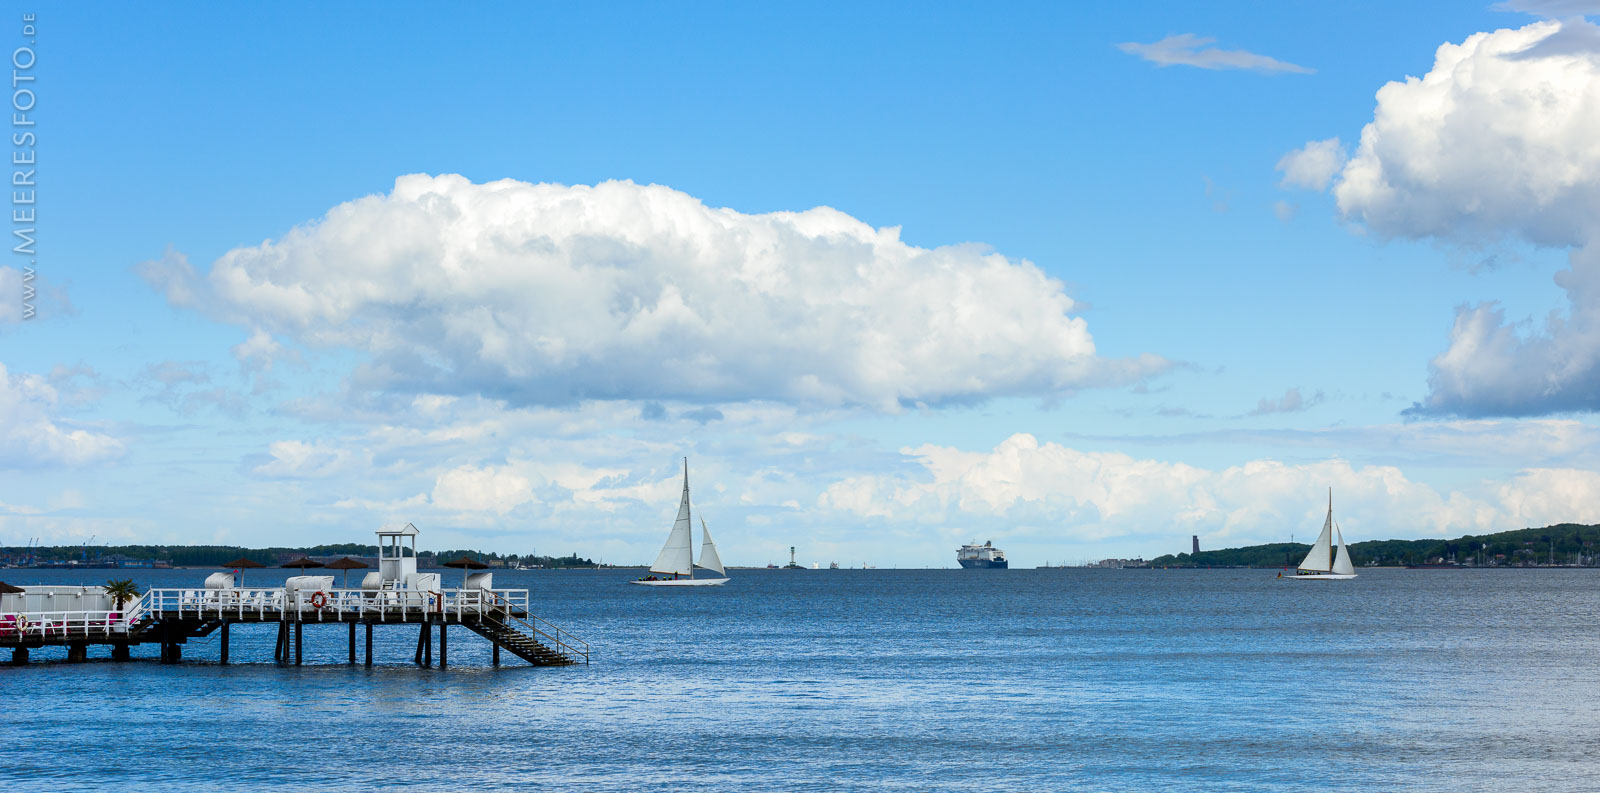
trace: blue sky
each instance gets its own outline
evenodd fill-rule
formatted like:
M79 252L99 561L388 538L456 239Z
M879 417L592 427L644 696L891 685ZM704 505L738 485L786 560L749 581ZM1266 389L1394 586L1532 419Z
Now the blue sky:
M38 19L39 314L21 319L20 260L0 262L0 429L14 440L0 456L0 541L312 543L360 539L392 518L422 526L426 545L582 553L620 562L649 560L675 512L675 464L689 455L697 500L732 564L765 564L796 544L809 561L942 566L962 540L994 538L1022 565L1164 552L1283 539L1313 529L1330 485L1352 539L1448 535L1599 518L1595 456L1600 300L1586 285L1600 258L1588 245L1600 193L1597 41L1583 5L1555 2L1525 12L1454 4L1148 4L1123 8L744 5L412 8L387 18L374 6L170 7L165 13L51 6Z

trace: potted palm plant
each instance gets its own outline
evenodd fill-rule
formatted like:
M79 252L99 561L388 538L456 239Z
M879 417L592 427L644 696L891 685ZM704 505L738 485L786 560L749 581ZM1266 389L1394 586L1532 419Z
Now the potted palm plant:
M106 594L111 597L115 605L115 613L109 615L112 620L119 618L124 606L128 601L138 598L140 594L136 585L131 579L108 580L103 587Z

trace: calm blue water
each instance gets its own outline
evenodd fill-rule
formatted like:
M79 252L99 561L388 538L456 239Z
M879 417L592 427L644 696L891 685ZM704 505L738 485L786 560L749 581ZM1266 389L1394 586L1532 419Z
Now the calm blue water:
M738 790L1274 791L1279 790L1595 791L1600 788L1600 713L1593 666L1600 653L1600 574L1595 571L1370 571L1344 585L1276 582L1270 570L740 571L726 588L675 592L626 585L623 571L496 573L496 585L529 587L536 612L592 641L595 664L571 668L488 667L488 644L464 629L452 630L450 670L414 668L412 629L377 630L377 668L346 667L344 628L307 629L307 667L271 665L272 626L235 630L231 667L217 667L215 637L188 644L181 667L159 667L151 645L129 664L48 662L0 668L0 790L638 790L656 787ZM99 583L109 572L4 571L14 583ZM198 585L204 571L146 572L140 585Z

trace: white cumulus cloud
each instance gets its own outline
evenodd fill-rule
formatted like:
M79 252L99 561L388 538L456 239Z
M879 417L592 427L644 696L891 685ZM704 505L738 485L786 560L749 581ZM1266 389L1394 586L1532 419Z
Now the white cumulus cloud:
M438 478L432 493L432 504L438 508L460 511L490 511L503 516L518 506L535 500L530 481L525 477L506 467L485 466L481 468L465 465L441 474Z
M319 443L294 440L272 442L268 447L269 459L253 467L251 472L257 475L274 478L312 479L325 478L347 472L354 464L367 462L366 458L346 449Z
M1574 51L1563 44L1596 35L1596 26L1580 20L1537 22L1519 29L1474 34L1461 43L1439 46L1433 67L1424 77L1388 83L1378 91L1374 119L1363 128L1357 150L1342 171L1333 191L1342 213L1380 233L1392 236L1480 240L1513 233L1540 244L1562 246L1582 244L1592 239L1600 212L1600 48Z
M1570 302L1569 310L1522 331L1494 302L1459 309L1447 349L1430 363L1429 395L1412 409L1412 413L1521 416L1600 409L1600 242L1600 28L1579 17L1475 34L1458 44L1441 44L1428 74L1386 84L1378 91L1373 120L1364 126L1357 149L1333 180L1332 190L1342 215L1385 237L1434 238L1474 245L1510 236L1540 245L1570 248L1571 268L1555 277ZM1302 179L1293 173L1318 143L1284 157L1285 182L1316 187L1320 170L1308 167Z
M563 404L586 399L677 399L695 402L769 399L811 405L867 405L885 409L1011 395L1046 395L1137 381L1169 367L1158 356L1104 359L1062 285L1035 266L971 245L924 249L901 241L896 228L875 228L831 208L752 215L713 207L667 187L620 182L573 186L502 181L476 185L457 175L400 177L391 193L348 202L279 239L228 252L201 276L177 253L139 268L176 305L193 306L252 329L251 353L275 337L314 347L355 348L372 359L357 377L361 384L402 392L485 395L521 404Z
M1339 138L1335 137L1326 140L1309 142L1302 148L1285 154L1276 165L1276 169L1284 174L1280 184L1285 187L1301 187L1319 191L1326 189L1336 173L1344 166L1348 156Z
M56 388L44 377L34 374L12 374L0 363L0 436L6 440L0 447L0 467L23 468L56 465L83 465L119 457L125 451L122 442L109 435L84 428L73 428L56 414L60 398Z

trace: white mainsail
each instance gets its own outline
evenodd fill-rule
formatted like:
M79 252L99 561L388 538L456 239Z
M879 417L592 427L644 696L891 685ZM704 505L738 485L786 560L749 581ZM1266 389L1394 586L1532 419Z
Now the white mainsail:
M1312 547L1298 569L1311 571L1328 572L1332 570L1332 539L1333 525L1330 487L1330 497L1328 513L1323 527Z
M672 530L656 561L650 566L650 572L658 574L692 575L692 526L690 514L690 497L687 470L687 462L685 458L684 469L684 488L679 511Z
M725 569L707 528L702 515L703 542L698 567L714 571L720 575L726 576Z
M1340 575L1355 575L1348 549L1336 524L1335 529L1338 544L1337 556L1332 566L1331 572Z

